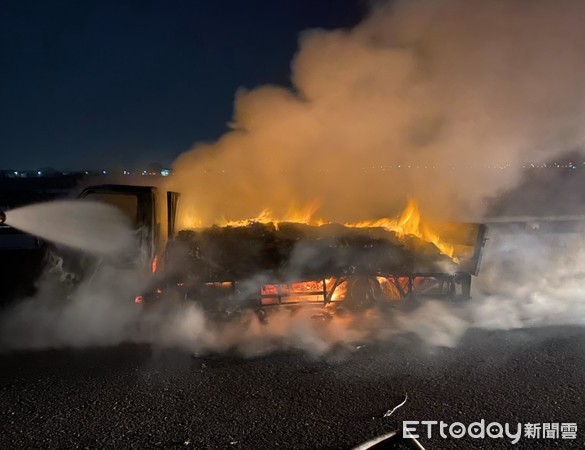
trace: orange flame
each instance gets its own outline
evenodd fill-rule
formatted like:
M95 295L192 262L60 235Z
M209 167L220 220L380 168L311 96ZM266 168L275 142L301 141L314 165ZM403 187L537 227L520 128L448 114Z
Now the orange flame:
M438 234L427 225L422 222L421 215L416 201L409 199L406 207L398 219L394 219L384 218L376 220L345 224L345 226L358 228L371 227L381 227L389 231L393 231L400 237L407 235L413 235L427 242L433 243L440 252L450 257L456 262L458 262L456 257L454 257L454 247L442 241Z
M422 221L420 212L416 201L409 199L405 209L397 219L385 218L344 224L345 226L354 228L381 227L388 231L394 232L401 238L407 235L412 235L422 240L434 244L440 252L450 257L454 261L458 263L458 259L454 256L454 247L442 240L438 234ZM224 218L218 225L231 227L247 226L256 223L267 224L272 223L278 229L279 223L287 222L294 223L300 223L318 226L332 222L314 218L315 214L318 209L318 203L312 203L301 208L292 207L282 216L277 215L267 208L261 211L257 217L249 219L237 220L228 220ZM186 221L192 224L198 223L192 219Z
M268 224L273 223L278 230L278 223L288 222L291 223L316 224L321 225L323 222L319 220L313 220L313 217L318 208L318 203L312 203L301 208L290 207L283 217L276 216L271 210L267 208L261 211L257 217L251 219L237 220L230 220L224 219L220 224L220 226L231 226L235 227L242 226L247 226L254 223Z

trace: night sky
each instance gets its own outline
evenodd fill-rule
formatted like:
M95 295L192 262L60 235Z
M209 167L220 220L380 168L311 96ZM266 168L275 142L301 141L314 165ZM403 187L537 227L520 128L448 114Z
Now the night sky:
M288 85L290 62L297 48L298 33L307 28L333 28L354 26L367 12L368 0L175 0L171 1L127 0L112 1L0 0L0 169L28 169L51 167L62 170L108 167L135 167L155 160L169 165L176 156L197 142L213 140L223 133L231 117L234 93L238 87L250 88L267 83Z

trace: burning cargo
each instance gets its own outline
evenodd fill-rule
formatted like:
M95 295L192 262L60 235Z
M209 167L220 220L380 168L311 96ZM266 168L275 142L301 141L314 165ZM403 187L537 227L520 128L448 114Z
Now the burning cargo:
M247 226L227 227L215 226L198 230L188 230L180 231L170 247L170 258L179 257L182 262L173 264L182 267L208 281L226 281L250 278L261 274L280 282L295 281L312 277L327 278L334 276L389 274L404 275L418 273L453 273L458 271L458 264L438 250L436 246L413 235L400 239L395 232L381 228L353 228L338 224L327 224L319 226L294 223L253 223Z
M247 225L229 226L180 231L174 240L169 244L167 265L181 268L177 274L181 280L190 279L191 286L204 284L208 286L229 283L235 292L238 284L245 285L253 292L243 295L247 304L258 305L297 303L301 300L327 303L351 299L351 303L364 305L364 297L370 297L365 302L369 303L384 299L402 299L416 294L465 299L469 298L470 276L477 273L480 252L485 230L483 226L470 224L463 226L474 239L459 244L459 255L451 257L441 252L436 245L412 234L404 235L381 226L373 227L333 224L312 225L299 223L261 223L253 222Z

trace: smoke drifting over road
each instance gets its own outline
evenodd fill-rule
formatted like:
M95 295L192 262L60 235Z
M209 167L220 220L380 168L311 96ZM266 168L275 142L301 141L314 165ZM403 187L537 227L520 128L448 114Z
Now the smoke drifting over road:
M174 302L169 298L146 311L129 301L137 291L146 286L146 280L139 274L105 266L66 296L61 285L50 273L41 281L39 293L33 298L22 301L0 318L0 349L49 348L68 346L113 345L123 342L141 342L166 347L176 347L199 354L214 352L234 351L243 356L254 356L285 349L298 349L314 356L324 355L340 346L351 351L364 343L393 341L396 337L407 335L428 346L455 346L470 328L509 329L564 324L585 325L585 308L583 300L585 289L585 248L575 245L581 235L550 235L545 237L528 233L492 233L486 252L482 275L475 281L476 287L471 301L466 303L425 300L415 308L400 308L389 314L373 310L325 319L319 315L323 310L304 308L295 313L282 309L270 315L267 322L263 322L251 310L230 321L214 321L195 303Z
M266 207L283 216L292 203L301 206L317 201L321 206L317 214L328 220L343 221L391 215L403 208L406 195L418 199L425 215L460 217L481 212L483 198L514 183L517 170L497 171L493 167L538 161L582 143L585 106L585 30L582 26L585 4L578 0L505 1L501 0L408 0L379 5L363 23L351 30L311 30L301 36L299 50L292 63L292 90L271 85L237 93L231 130L215 143L198 145L177 160L172 186L183 193L182 205L192 205L191 218L203 225L229 219L250 218Z
M583 244L583 235L584 229L577 233L557 234L522 233L506 234L493 233L481 276L477 279L475 297L470 306L472 325L480 328L507 329L549 325L585 325L585 248Z

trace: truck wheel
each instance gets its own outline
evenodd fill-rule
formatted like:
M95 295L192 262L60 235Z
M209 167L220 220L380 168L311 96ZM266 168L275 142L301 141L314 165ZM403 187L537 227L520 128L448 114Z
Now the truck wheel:
M375 306L377 302L381 297L382 291L380 284L374 277L350 277L347 282L348 284L346 297L342 304L342 306L350 310L358 311L371 308Z

